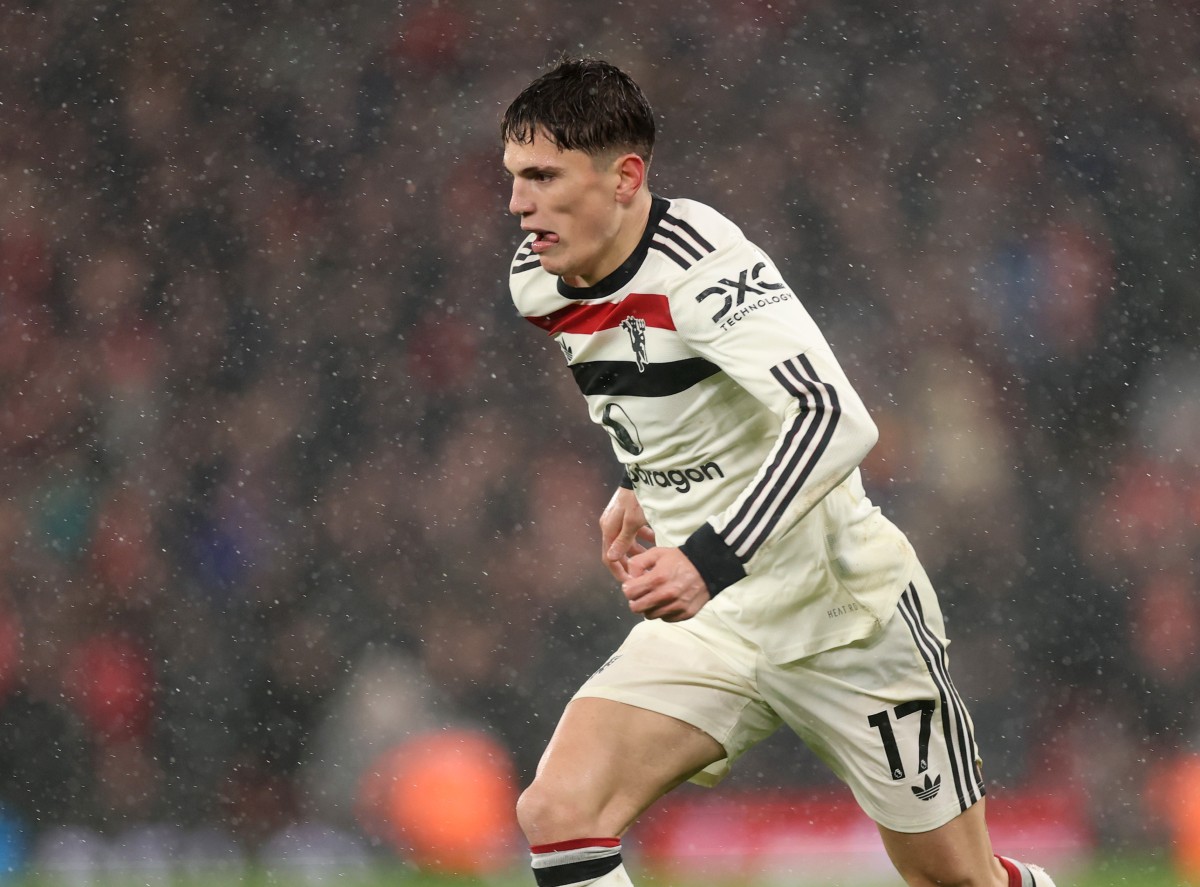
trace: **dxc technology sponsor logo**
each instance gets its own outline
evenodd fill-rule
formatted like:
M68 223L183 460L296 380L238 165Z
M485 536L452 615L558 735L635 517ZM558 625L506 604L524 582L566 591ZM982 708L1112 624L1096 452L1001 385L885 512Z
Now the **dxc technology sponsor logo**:
M722 299L720 307L712 317L713 322L726 329L759 308L792 299L793 295L782 282L765 280L761 276L767 265L761 261L751 269L741 271L736 280L722 278L716 286L709 287L694 297L699 304L716 295Z

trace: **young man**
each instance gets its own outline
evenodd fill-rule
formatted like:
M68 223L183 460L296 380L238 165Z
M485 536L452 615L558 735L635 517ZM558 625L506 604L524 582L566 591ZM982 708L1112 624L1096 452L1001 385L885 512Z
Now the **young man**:
M993 855L984 817L983 786L970 718L949 677L938 601L905 536L866 499L857 465L877 440L875 427L819 330L771 261L728 220L704 204L654 196L646 180L656 132L651 108L634 80L604 61L566 59L529 85L508 108L501 125L505 165L513 179L510 208L526 235L511 265L511 292L520 314L555 338L596 422L606 429L626 475L600 519L603 558L641 622L569 703L518 811L540 887L630 885L620 857L620 837L646 808L685 779L712 785L753 745L786 723L849 785L864 811L876 821L889 855L908 885L1054 886L1042 869Z

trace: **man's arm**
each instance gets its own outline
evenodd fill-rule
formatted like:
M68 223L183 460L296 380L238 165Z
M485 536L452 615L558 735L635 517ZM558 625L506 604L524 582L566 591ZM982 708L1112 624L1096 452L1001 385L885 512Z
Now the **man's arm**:
M877 428L828 348L822 343L766 368L775 388L763 398L780 419L780 431L774 445L753 479L731 505L702 524L681 546L701 570L714 593L750 572L758 554L769 549L856 469L878 438ZM762 370L747 363L726 371L746 387L770 388L772 383L763 383Z
M756 557L778 541L854 470L877 440L877 429L810 316L763 253L746 243L701 263L672 297L672 314L678 330L702 357L714 364L774 413L780 422L777 440L751 481L728 508L707 518L679 548L654 548L632 555L614 571L634 612L675 622L694 616L714 596L752 571Z
M705 520L681 546L713 595L752 572L758 554L767 551L851 473L877 440L877 429L811 317L765 255L745 242L701 264L672 298L672 312L679 332L698 353L714 364L772 412L780 421L777 439L753 478L729 507Z

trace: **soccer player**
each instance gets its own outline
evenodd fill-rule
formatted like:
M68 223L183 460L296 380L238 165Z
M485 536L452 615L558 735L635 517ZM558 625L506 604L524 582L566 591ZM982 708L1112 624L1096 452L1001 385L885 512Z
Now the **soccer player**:
M652 110L636 82L603 60L564 58L520 93L502 117L504 163L513 180L509 207L526 235L511 264L510 289L519 313L555 339L596 423L607 431L625 476L600 518L603 560L618 581L631 610L645 618L569 702L517 811L539 887L631 885L621 858L621 837L644 810L685 779L712 786L752 746L785 723L843 780L878 827L890 858L908 885L1054 886L1041 868L994 855L984 817L984 787L970 717L948 674L944 628L937 598L907 539L865 496L858 465L877 439L877 430L821 333L775 266L732 222L701 202L655 196L647 183L656 130Z

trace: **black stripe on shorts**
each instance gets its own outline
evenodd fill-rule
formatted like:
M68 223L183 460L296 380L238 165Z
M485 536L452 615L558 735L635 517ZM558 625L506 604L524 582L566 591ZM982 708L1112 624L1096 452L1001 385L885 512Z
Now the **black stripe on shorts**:
M942 711L942 726L947 745L952 773L961 811L965 811L986 794L981 776L977 766L977 749L964 704L950 677L945 647L925 622L923 613L914 584L910 584L901 597L899 611L906 622L940 696Z

